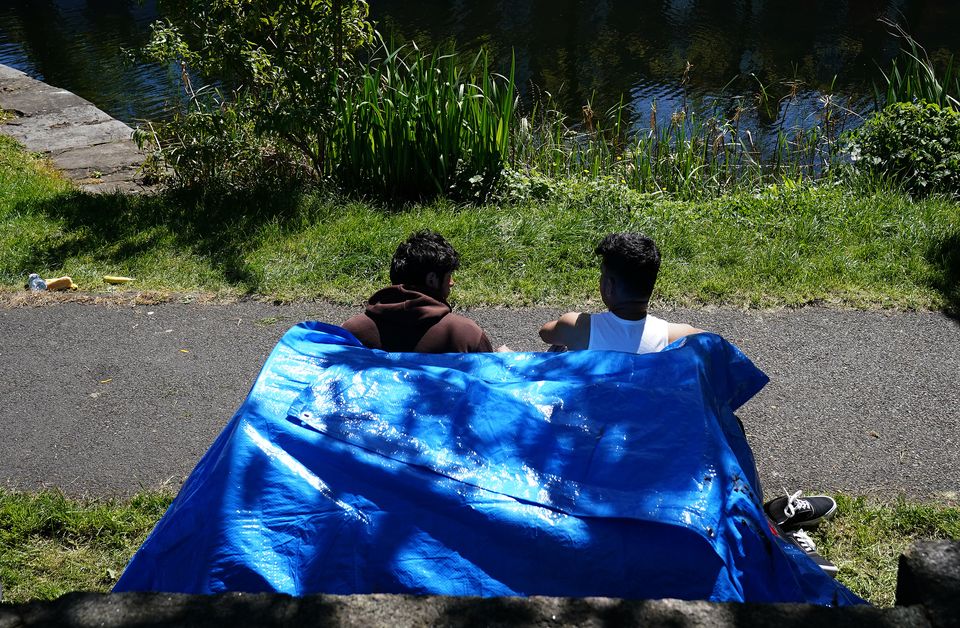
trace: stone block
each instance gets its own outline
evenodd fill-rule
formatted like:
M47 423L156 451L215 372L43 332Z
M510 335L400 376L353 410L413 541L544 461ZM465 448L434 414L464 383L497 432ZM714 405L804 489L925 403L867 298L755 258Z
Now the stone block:
M896 596L896 605L901 606L921 605L926 611L932 625L938 628L960 627L960 542L943 540L918 542L900 556Z
M108 117L98 121L94 120L93 112L88 108L80 109L71 107L67 111L75 112L74 116L65 116L63 112L48 113L16 118L4 125L3 132L22 143L28 150L53 154L80 147L104 144L112 142L131 141L132 129L124 123ZM80 115L86 109L89 115Z
M144 156L132 141L128 142L118 142L93 146L86 146L68 150L51 157L55 166L64 171L72 178L91 177L94 171L98 171L103 175L108 175L132 167L136 169L143 162Z
M701 601L539 597L521 598L484 598L374 594L370 595L314 595L297 598L285 595L230 593L210 596L156 593L127 593L117 594L71 593L53 601L0 606L0 628L32 628L42 626L102 627L167 626L206 628L215 626L279 628L308 627L359 628L404 626L464 628L474 626L575 628L610 628L622 626L640 626L682 628L747 627L808 628L812 626L837 626L853 628L926 628L929 624L921 607L878 608L866 606L840 609L800 604L715 604Z

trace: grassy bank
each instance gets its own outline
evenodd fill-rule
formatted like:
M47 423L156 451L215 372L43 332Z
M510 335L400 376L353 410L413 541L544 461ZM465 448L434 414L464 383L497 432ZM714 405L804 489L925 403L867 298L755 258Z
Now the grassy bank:
M133 275L136 289L263 295L283 299L322 298L356 303L386 281L388 261L397 243L415 228L431 227L445 234L463 255L454 299L465 305L582 303L596 293L597 271L591 248L605 232L637 228L658 239L665 260L657 295L662 303L767 306L830 303L859 307L955 308L960 301L960 205L940 198L914 202L890 191L857 194L842 186L814 188L804 185L770 187L757 194L698 201L676 201L630 191L609 180L570 179L548 191L521 189L520 200L475 206L459 206L444 202L395 208L344 200L329 194L289 190L231 196L210 194L204 197L171 194L148 198L86 195L72 191L38 160L25 156L10 142L0 137L0 284L6 290L21 290L27 274L71 275L84 291L103 291L102 274Z
M162 514L172 497L168 494L144 492L128 501L68 500L58 493L22 494L0 491L0 577L6 602L18 602L36 599L50 599L73 590L107 591L112 587L126 563ZM915 540L945 538L960 540L960 508L899 502L891 504L872 504L862 499L838 496L838 514L834 520L821 526L814 535L822 552L840 567L839 579L856 593L877 605L890 606L894 601L898 555Z

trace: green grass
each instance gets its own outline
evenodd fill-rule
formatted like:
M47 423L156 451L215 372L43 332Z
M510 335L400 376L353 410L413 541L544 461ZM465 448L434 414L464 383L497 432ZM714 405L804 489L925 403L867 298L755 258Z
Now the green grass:
M835 563L840 569L838 579L857 594L879 606L892 606L895 600L898 557L914 542L920 540L947 539L960 540L960 508L900 501L886 505L870 504L866 499L840 495L838 500L838 513L832 521L819 527L814 535L820 553Z
M12 493L0 490L0 579L2 583L4 601L15 602L36 599L52 599L70 591L81 590L106 591L113 585L129 559L161 516L172 499L171 495L163 493L142 493L129 500L71 500L56 491L31 494Z
M169 194L154 197L94 196L76 192L6 140L0 139L0 286L9 291L21 290L30 271L49 277L69 274L83 291L104 292L103 274L129 275L137 280L126 289L264 296L288 300L321 298L356 304L386 282L390 255L410 231L429 226L448 236L464 258L453 297L460 305L582 304L596 297L597 265L591 250L601 236L613 230L637 229L656 238L665 258L656 296L661 303L694 305L704 303L759 307L824 303L855 307L956 308L960 302L960 204L939 197L916 202L894 192L856 193L839 184L817 188L804 184L771 186L756 194L743 194L702 201L681 201L637 193L606 179L571 179L535 199L463 207L445 201L396 207L346 200L316 191L270 190L233 196Z
M69 499L56 491L34 494L12 493L0 490L0 577L6 602L51 599L74 590L107 591L112 587L127 562L171 502L169 493L144 492L128 500L103 500ZM899 555L915 541L930 539L960 539L960 507L898 502L887 504L869 503L866 499L839 495L836 519L820 526L814 535L821 553L840 566L839 580L859 595L877 605L892 606L894 599Z
M940 197L915 202L896 192L855 193L849 186L792 184L766 187L760 192L700 201L682 201L634 192L609 179L570 179L535 198L525 192L516 200L465 207L445 201L396 207L346 200L319 191L270 190L233 196L170 193L153 197L95 196L75 191L37 160L24 154L11 142L0 137L0 286L9 291L21 290L30 271L49 277L69 274L83 291L106 292L102 274L127 275L137 279L128 289L264 296L288 300L321 298L356 304L387 281L389 259L398 242L415 229L431 227L446 235L463 255L453 299L462 305L581 304L595 298L598 271L592 248L606 232L628 229L644 231L658 241L665 260L655 297L662 303L693 305L704 303L759 307L824 303L856 307L957 309L960 302L960 204Z

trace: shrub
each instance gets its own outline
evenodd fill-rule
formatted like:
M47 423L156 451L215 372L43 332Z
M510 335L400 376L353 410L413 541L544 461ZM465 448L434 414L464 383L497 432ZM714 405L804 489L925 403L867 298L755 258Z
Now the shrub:
M165 0L164 7L171 20L155 23L151 40L145 51L151 59L179 65L187 97L184 108L175 114L171 122L157 126L152 133L138 133L138 141L158 147L160 156L185 183L209 180L210 176L243 185L246 177L275 170L279 161L298 169L303 163L320 175L326 167L325 138L336 116L332 106L339 89L360 73L356 53L372 39L372 27L367 18L367 4L362 0ZM217 81L194 90L190 76L210 77Z
M894 181L914 196L924 196L931 193L960 194L960 112L930 103L894 103L874 115L851 135L851 155L858 171Z

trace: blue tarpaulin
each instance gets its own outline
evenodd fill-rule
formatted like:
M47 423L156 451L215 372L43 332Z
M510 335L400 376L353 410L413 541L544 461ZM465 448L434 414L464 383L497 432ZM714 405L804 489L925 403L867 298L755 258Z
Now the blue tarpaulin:
M389 353L363 348L346 330L320 323L300 323L285 334L268 359L245 402L195 468L172 505L129 564L114 590L179 592L398 593L492 596L534 595L706 599L718 601L795 602L840 605L864 603L821 571L802 551L774 534L764 516L752 454L733 412L764 386L768 379L738 349L713 333L690 336L657 353L644 355L609 352L451 354Z

